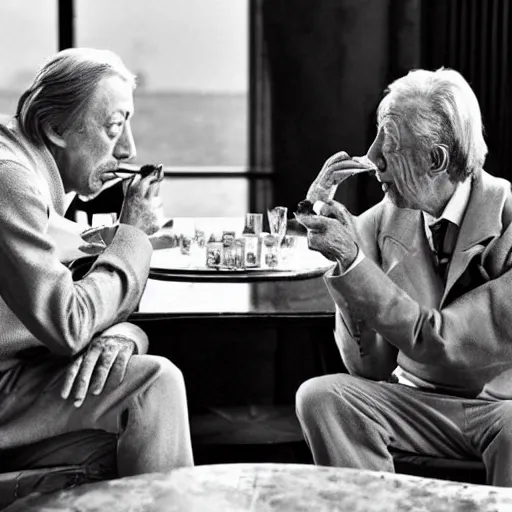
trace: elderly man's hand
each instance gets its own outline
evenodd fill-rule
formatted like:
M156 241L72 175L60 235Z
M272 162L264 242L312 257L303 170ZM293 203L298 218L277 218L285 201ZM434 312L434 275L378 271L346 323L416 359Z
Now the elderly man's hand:
M76 407L80 407L89 392L96 396L102 392L108 379L122 381L125 375L129 361L135 349L135 343L124 337L113 335L104 335L100 334L94 338L85 351L75 359L67 369L65 381L61 393L62 398L66 399L72 396Z
M125 197L119 219L121 223L129 224L139 228L147 234L151 235L160 229L164 221L163 208L159 194L160 184L164 176L162 167L156 167L155 170L145 177L139 175L135 175L129 184L125 193Z
M360 172L366 172L370 170L374 170L375 166L365 157L350 157L346 152L342 151L330 157L324 164L319 174L310 187L305 198L313 203L319 200L326 202L332 200L339 184L349 177Z
M315 250L321 253L327 258L333 261L337 261L343 271L349 268L356 258L358 253L358 235L351 215L343 205L334 201L329 201L322 206L319 215L296 215L298 221L307 228L307 233L308 245L310 249Z

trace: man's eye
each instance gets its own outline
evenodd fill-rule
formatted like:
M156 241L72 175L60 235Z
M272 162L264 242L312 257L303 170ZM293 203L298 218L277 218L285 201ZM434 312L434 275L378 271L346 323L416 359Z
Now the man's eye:
M109 136L114 137L120 134L122 130L123 124L123 122L118 122L114 123L111 123L108 127L108 132Z

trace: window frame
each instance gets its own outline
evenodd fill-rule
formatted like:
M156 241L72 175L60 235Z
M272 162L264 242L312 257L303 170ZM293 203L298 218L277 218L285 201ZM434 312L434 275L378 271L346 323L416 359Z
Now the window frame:
M204 166L191 168L170 166L164 166L165 178L208 179L228 178L237 179L243 178L248 180L249 197L248 202L250 211L265 211L272 203L274 175L272 163L271 136L270 86L262 18L262 5L264 0L249 0L249 60L248 121L248 167L212 167ZM75 47L75 0L58 0L58 40L59 50ZM135 164L121 164L125 168L134 168Z

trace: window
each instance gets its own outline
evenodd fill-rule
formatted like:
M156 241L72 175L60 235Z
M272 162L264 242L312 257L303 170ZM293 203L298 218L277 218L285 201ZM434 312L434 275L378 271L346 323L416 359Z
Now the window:
M32 81L36 71L46 57L55 53L58 49L57 36L57 2L53 0L1 0L0 5L0 61L2 65L2 71L0 75L0 114L10 117L14 114L19 97Z
M165 212L170 216L223 216L240 215L248 210L249 185L247 177L225 178L185 177L188 172L238 172L246 170L248 150L248 0L134 0L75 0L75 45L111 49L120 55L129 69L138 75L139 85L135 93L135 115L132 122L137 151L136 163L163 163L168 171L179 171L181 177L167 176L162 188Z

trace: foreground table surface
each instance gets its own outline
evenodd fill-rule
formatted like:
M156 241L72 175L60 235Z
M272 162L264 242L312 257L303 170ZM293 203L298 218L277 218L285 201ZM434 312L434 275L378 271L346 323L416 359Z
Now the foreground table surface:
M338 468L329 468L290 464L227 464L206 466L176 470L168 474L152 474L87 485L46 496L32 496L16 503L6 510L10 512L56 512L66 510L76 512L95 512L105 510L111 512L208 512L212 511L233 512L257 511L374 512L417 512L512 511L512 489L482 486L384 473Z

